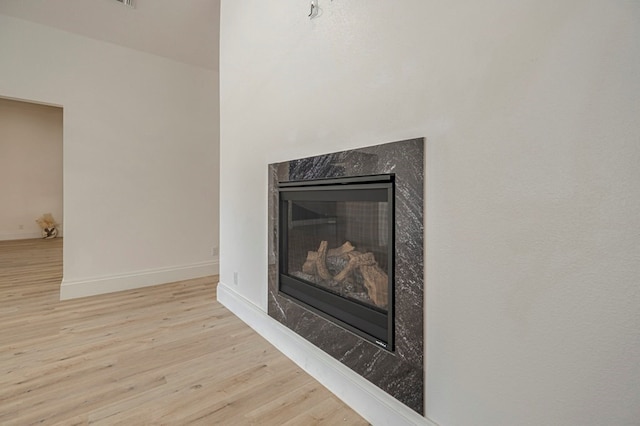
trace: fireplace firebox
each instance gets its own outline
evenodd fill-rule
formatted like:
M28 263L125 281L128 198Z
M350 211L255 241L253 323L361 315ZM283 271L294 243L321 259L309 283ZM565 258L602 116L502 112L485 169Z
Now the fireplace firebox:
M394 223L394 174L283 182L279 182L279 293L289 298L333 322L389 351L394 351Z

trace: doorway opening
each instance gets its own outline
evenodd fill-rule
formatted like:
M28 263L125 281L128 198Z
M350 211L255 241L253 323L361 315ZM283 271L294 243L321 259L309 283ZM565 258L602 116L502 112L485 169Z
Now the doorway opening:
M55 236L56 242L49 245L42 244L36 245L48 250L56 248L62 250L62 238L64 233L63 216L63 107L0 97L0 241L16 241L42 239L46 236ZM56 221L55 232L48 228L46 234L36 220L48 214Z

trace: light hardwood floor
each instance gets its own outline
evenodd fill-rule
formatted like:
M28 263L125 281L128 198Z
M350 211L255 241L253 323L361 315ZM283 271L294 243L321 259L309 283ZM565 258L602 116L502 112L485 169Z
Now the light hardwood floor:
M367 424L363 419L217 302L215 298L217 276L68 301L59 302L59 286L62 276L62 239L0 242L0 425L63 424L144 425L148 424L301 425L354 425Z

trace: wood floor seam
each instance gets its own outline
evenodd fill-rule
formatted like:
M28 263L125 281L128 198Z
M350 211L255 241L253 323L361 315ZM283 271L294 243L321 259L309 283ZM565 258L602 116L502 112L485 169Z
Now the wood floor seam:
M215 300L218 276L213 276L78 299L59 301L62 272L62 239L42 240L0 241L0 425L186 425L284 425L367 425L366 421Z

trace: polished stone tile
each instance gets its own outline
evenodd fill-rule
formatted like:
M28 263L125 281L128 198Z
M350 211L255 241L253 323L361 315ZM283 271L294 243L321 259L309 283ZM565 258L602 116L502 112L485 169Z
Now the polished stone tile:
M269 278L268 314L417 412L423 414L424 392L423 334L424 324L423 296L424 292L424 257L423 246L424 224L423 216L424 200L424 139L413 139L283 162L269 165L268 250ZM394 173L396 178L395 197L395 277L394 300L395 324L395 350L390 352L361 338L278 293L278 211L278 182L300 181L339 177L361 176Z

